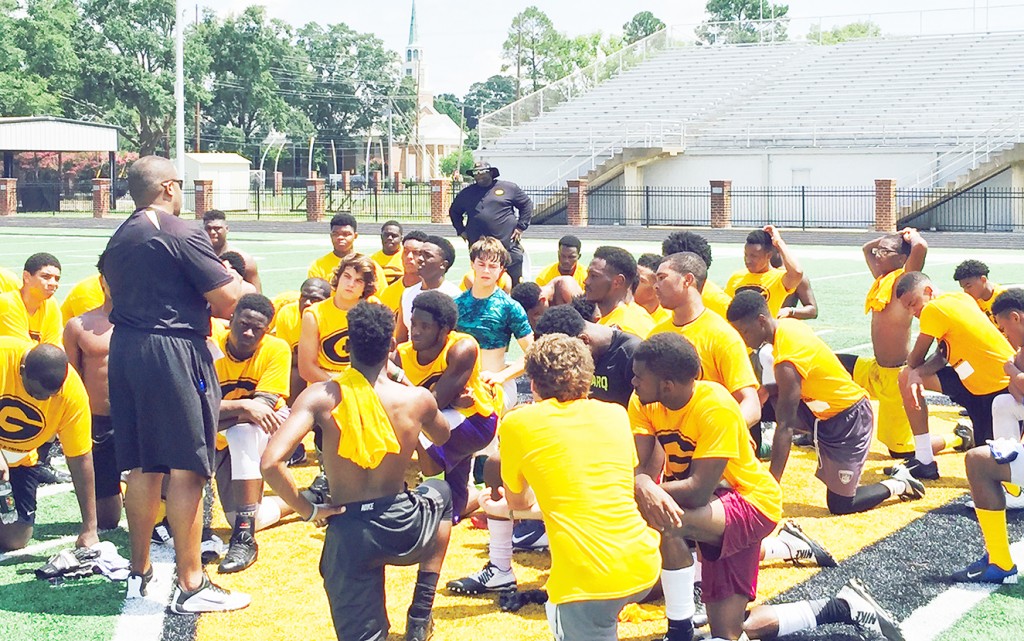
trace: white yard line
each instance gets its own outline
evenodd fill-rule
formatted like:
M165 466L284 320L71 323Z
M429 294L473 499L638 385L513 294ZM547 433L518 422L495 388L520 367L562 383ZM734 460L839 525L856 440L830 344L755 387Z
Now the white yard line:
M163 631L163 624L173 588L174 553L171 547L155 544L151 546L151 560L154 576L148 587L148 595L142 599L125 600L113 637L111 641L156 641L161 638Z
M58 484L46 485L38 488L37 493L37 498L42 498L73 491L73 483L62 483Z
M950 628L969 611L984 600L1001 586L994 584L957 584L935 597L926 605L919 608L899 625L906 641L931 641ZM1019 567L1024 560L1024 540L1011 545L1011 553Z

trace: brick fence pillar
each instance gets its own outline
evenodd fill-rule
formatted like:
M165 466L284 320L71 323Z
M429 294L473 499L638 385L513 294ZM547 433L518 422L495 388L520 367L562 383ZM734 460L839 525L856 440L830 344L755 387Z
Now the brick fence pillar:
M444 223L448 218L448 212L451 202L451 187L449 181L445 179L434 179L430 181L431 186L430 211L432 223Z
M275 171L273 174L273 193L276 197L283 193L283 172Z
M351 191L351 172L347 170L341 171L341 183L340 187L343 192L348 193Z
M103 218L109 213L110 205L110 198L111 180L106 178L94 178L92 181L92 209L94 218Z
M307 221L312 222L320 222L323 218L325 206L325 183L324 179L318 178L309 178L306 182L306 201Z
M567 225L582 227L588 225L588 204L587 191L588 181L583 179L567 181L568 192L567 213Z
M711 191L711 202L710 223L712 228L730 228L732 215L731 204L731 180L714 180L710 181Z
M381 171L377 170L370 173L370 183L369 187L376 193L379 192L382 186L382 176Z
M402 173L399 171L395 171L393 174L393 188L395 192L401 192L403 187L402 182Z
M896 232L897 218L896 191L896 181L891 179L875 179L875 231L882 232Z
M214 208L213 201L213 180L197 180L194 180L195 219L200 220L206 212Z
M13 178L0 178L0 216L14 216L17 212L17 179Z

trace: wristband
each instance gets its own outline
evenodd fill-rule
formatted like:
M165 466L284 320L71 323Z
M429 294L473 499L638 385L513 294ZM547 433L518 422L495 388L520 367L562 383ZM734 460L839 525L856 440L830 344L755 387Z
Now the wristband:
M315 503L312 503L312 511L309 517L304 519L304 521L308 522L316 520L319 510L319 505Z

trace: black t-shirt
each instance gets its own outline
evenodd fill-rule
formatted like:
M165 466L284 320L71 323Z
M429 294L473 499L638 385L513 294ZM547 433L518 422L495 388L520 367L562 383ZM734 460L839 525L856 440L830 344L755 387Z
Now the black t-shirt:
M489 236L497 238L508 248L510 244L512 232L517 228L524 231L529 227L533 211L533 202L515 183L497 180L490 187L484 188L474 183L461 190L454 199L449 211L453 226L457 234L465 232L470 243L476 242L480 237Z
M632 369L633 355L641 340L633 335L614 328L612 342L608 349L595 364L594 376L590 389L590 397L603 401L616 403L626 407L634 389L632 383L633 373Z
M132 214L115 232L108 243L104 260L104 274L110 289L113 307L110 317L112 324L152 332L194 332L202 336L210 334L210 310L204 294L230 282L233 278L216 255L205 232L199 227L170 214L155 210L141 210Z

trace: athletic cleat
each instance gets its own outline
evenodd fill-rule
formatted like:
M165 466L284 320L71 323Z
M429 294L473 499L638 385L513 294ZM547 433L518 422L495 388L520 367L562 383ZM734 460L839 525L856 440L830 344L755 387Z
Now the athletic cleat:
M1008 511L1013 511L1024 510L1024 492L1015 495L1008 492L1004 485L1005 509ZM965 503L968 508L975 509L975 504L972 498Z
M307 458L306 450L304 444L300 443L287 461L287 466L290 467L296 466L306 462Z
M936 461L926 464L921 463L917 458L912 458L904 462L898 463L892 466L883 467L883 473L893 477L896 474L899 467L905 467L913 477L919 480L937 480L940 478Z
M502 571L489 562L488 562L480 572L465 578L448 582L445 587L454 594L477 595L489 592L498 592L517 588L517 584L515 576L511 569Z
M924 497L925 493L925 487L920 481L913 477L909 470L905 466L897 465L890 477L905 484L905 490L898 495L901 501L905 501L916 500Z
M218 586L210 581L204 572L202 585L194 591L183 591L180 584L175 586L169 608L170 612L176 614L191 614L207 612L219 612L237 610L247 607L251 601L250 595L242 593L233 593Z
M247 531L242 531L234 534L231 538L227 552L218 567L218 573L225 574L239 572L251 566L256 562L258 555L258 546L251 534Z
M694 583L694 597L695 611L691 619L694 629L703 627L708 624L708 619L706 607L702 599L702 586L700 582Z
M173 545L173 538L166 517L154 527L151 537L151 541L154 543L164 545Z
M951 575L951 581L958 583L982 583L1005 584L1016 584L1018 580L1017 566L1015 565L1008 570L1004 570L996 565L989 562L989 556L987 554L965 568Z
M789 546L794 552L794 558L789 560L796 566L802 565L802 561L811 560L819 567L836 567L837 563L831 554L821 545L804 533L799 524L792 520L786 520L778 536L785 541L786 537L798 540Z
M873 633L882 636L888 641L905 641L893 616L878 604L857 579L850 579L839 592L835 598L845 601L850 606L851 621L859 630Z
M299 493L312 503L324 505L331 505L330 491L327 477L323 474L319 474L310 485L308 489Z
M204 531L203 539L201 543L201 560L204 565L211 563L224 556L227 548L222 539L208 531Z
M417 618L410 615L407 616L407 624L405 638L406 641L427 641L433 637L433 623L432 616L429 615L424 619Z
M148 587L153 578L153 570L152 565L145 573L141 574L131 572L127 580L127 588L126 599L137 599L147 597Z
M513 527L512 544L514 551L539 551L548 549L549 545L549 541L543 521L535 520L526 520L516 522Z
M955 447L954 450L960 452L966 452L973 448L975 444L973 428L972 426L964 422L958 422L952 433L961 438L962 442L959 446Z
M47 485L71 483L72 479L70 473L58 469L48 464L38 464L36 467L36 473L39 485Z

